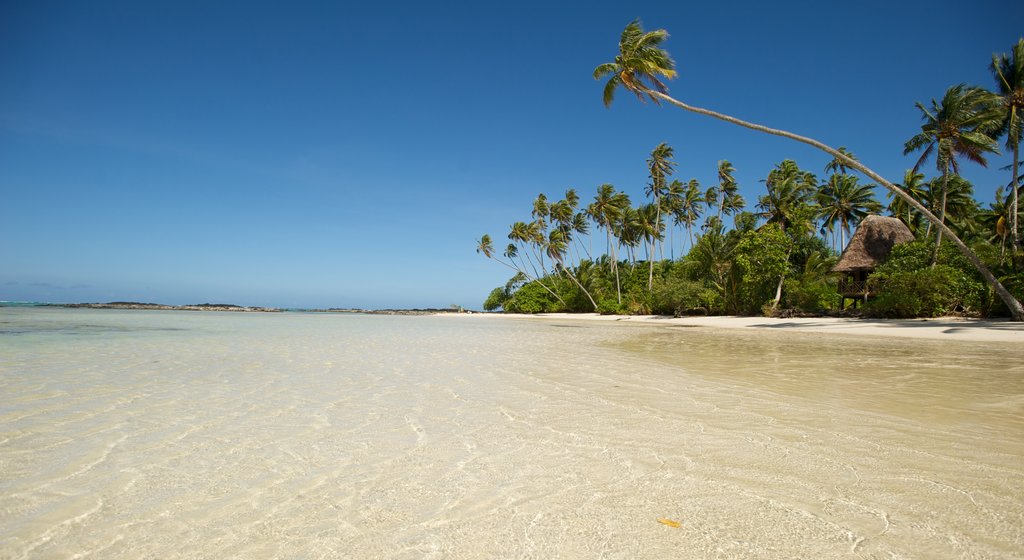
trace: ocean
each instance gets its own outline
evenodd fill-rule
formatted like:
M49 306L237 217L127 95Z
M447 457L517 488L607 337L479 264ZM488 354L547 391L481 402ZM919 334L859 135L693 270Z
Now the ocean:
M236 313L0 307L0 558L1021 558L1024 553L1024 351L1009 345L588 322L473 316L414 317L303 313Z

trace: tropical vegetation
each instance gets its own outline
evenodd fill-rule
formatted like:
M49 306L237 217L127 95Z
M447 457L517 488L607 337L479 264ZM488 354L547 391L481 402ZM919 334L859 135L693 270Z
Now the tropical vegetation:
M667 143L655 144L645 162L648 179L640 197L610 184L600 184L590 196L570 188L557 200L540 193L509 228L501 250L489 234L479 238L476 251L514 271L508 283L493 290L483 306L488 310L530 313L559 311L637 314L776 314L841 312L847 303L839 296L831 269L864 217L885 211L905 223L918 240L895 248L889 261L878 267L869 281L876 296L857 312L889 317L933 316L951 313L1006 315L1024 321L1024 258L1019 243L1019 144L1022 136L1021 113L1024 109L1024 38L1007 54L993 56L990 68L996 80L996 91L961 84L950 87L939 101L916 104L923 120L920 131L906 142L904 154L919 154L916 163L896 185L875 173L844 147L832 148L819 141L687 104L669 96L666 82L676 76L675 63L661 46L669 35L664 30L646 31L634 20L623 30L616 59L595 68L594 79L606 78L602 100L610 107L619 88L660 105L664 103L750 129L788 138L817 148L833 156L821 177L788 159L764 173L763 191L750 206L741 194L731 162L715 162L718 182L704 189L696 179L682 180L678 174L712 164L686 161ZM974 200L972 183L960 176L960 160L986 165L1002 138L1012 155L1011 179L987 205ZM934 177L921 173L930 158L935 158ZM885 207L875 196L880 188L890 200Z

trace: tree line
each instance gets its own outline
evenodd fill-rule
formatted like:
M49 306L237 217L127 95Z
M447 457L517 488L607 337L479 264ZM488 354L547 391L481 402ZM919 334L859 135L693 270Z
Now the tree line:
M660 46L668 36L664 30L645 32L635 20L624 29L615 61L597 66L594 78L606 77L603 102L610 106L619 87L658 104L662 102L762 132L786 137L819 148L832 156L822 179L788 159L778 164L763 179L765 191L749 209L734 178L735 168L727 161L719 161L714 185L677 179L674 149L664 142L653 149L646 162L648 177L643 200L634 205L627 193L605 183L584 203L573 188L557 201L541 194L533 201L529 219L511 225L505 249L498 253L489 234L478 240L477 251L515 271L509 283L492 291L484 308L512 311L599 311L609 313L775 313L782 309L811 312L830 311L842 305L829 270L862 218L884 210L905 223L920 240L894 252L893 265L880 269L873 278L880 295L867 312L897 316L931 315L958 311L988 314L1008 313L1018 320L1024 319L1020 301L1024 285L1019 230L1019 144L1022 136L1021 113L1024 108L1024 38L1014 44L1009 54L994 54L990 65L995 85L992 90L961 84L949 88L941 100L915 104L924 120L920 132L906 142L903 154L921 153L898 185L880 177L844 148L833 148L816 140L686 104L669 96L663 80L675 77L674 62ZM1000 138L1012 155L1008 182L986 206L974 200L972 184L960 176L960 160L987 165L986 154L997 153ZM929 179L920 171L933 158L937 175ZM887 190L887 207L874 198L876 186ZM943 238L951 240L956 249L944 249ZM871 180L863 184L855 172Z

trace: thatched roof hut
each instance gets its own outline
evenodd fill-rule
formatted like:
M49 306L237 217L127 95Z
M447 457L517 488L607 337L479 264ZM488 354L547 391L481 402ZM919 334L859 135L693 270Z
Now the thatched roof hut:
M903 222L896 218L871 215L861 221L855 233L836 264L832 270L836 272L843 272L870 271L887 259L893 247L898 244L915 240L914 236Z

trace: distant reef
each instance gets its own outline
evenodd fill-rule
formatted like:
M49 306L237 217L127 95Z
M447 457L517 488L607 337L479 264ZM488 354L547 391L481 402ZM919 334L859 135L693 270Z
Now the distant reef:
M257 312L280 312L282 309L262 307L249 307L230 304L217 304L207 303L175 306L163 304L149 303L116 301L118 302L97 303L49 304L53 306L69 308L108 309L151 310L205 311Z

